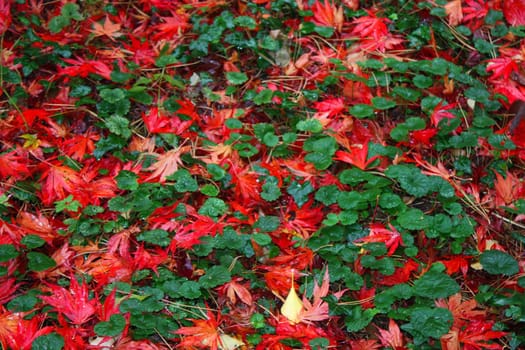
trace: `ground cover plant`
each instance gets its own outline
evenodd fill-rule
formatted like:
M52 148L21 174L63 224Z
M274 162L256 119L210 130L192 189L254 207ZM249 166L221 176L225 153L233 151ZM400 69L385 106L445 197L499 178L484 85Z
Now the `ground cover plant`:
M430 1L283 0L269 1L184 0L86 1L0 0L0 344L3 349L510 349L525 348L525 182L525 1L438 0Z

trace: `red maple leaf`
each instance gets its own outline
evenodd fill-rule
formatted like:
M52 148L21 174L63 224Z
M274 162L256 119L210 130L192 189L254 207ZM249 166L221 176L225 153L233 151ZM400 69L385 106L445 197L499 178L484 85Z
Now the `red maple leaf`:
M302 343L302 349L307 349L311 348L309 342L313 339L321 337L328 339L330 343L329 348L336 347L334 339L321 327L310 324L304 323L291 324L288 320L283 320L284 316L279 317L281 318L271 320L270 324L275 324L275 336L278 337L283 336L295 339ZM263 350L268 348L265 346L261 346L261 342L256 348L256 350ZM281 347L276 349L282 349Z
M300 247L289 249L286 248L276 242L276 244L280 246L283 252L278 256L275 257L270 260L273 264L282 266L286 265L300 271L305 269L313 263L314 255L313 251L306 247ZM296 244L294 242L288 239L287 242L288 246Z
M71 277L70 280L70 285L68 289L55 285L48 284L48 288L52 294L48 296L44 295L38 297L43 301L51 306L58 312L64 315L74 324L81 325L88 321L95 313L97 304L98 302L96 298L89 300L89 290L87 285L84 280L80 286L75 277Z
M469 264L470 256L460 255L456 255L447 257L440 261L445 265L447 274L452 275L460 270L465 278L469 268Z
M75 135L62 142L61 147L65 154L73 159L81 162L86 154L91 154L95 149L95 141L99 140L100 136L92 131L93 130L89 130L84 133Z
M375 40L379 40L383 37L387 35L389 32L387 24L391 22L389 19L377 17L375 12L367 10L368 16L363 16L358 18L353 21L353 24L356 24L355 28L352 30L352 34L355 34L362 38L370 38Z
M450 112L448 111L455 108L457 104L453 103L443 106L443 102L439 102L436 106L433 111L431 117L432 125L436 128L437 128L441 120L446 119L453 119L457 118L457 116Z
M259 181L259 175L255 172L249 169L249 167L244 167L239 164L230 160L229 162L231 166L230 165L229 173L231 176L231 181L234 186L234 192L237 198L241 199L245 202L250 199L254 201L260 201L260 189L261 185Z
M222 233L225 224L222 220L222 218L216 221L210 217L198 214L194 214L190 223L186 225L177 231L173 240L172 245L174 247L187 249L191 249L195 245L200 243L200 238L209 235L214 236L218 233Z
M360 43L360 49L367 51L371 51L378 50L382 52L402 43L403 39L390 33L388 29L388 25L391 21L389 19L376 16L376 12L368 10L368 16L364 16L357 18L352 22L356 25L351 33L361 38Z
M5 179L11 177L15 180L20 180L25 178L31 174L31 172L28 166L28 162L29 162L27 153L20 150L13 150L13 151L5 153L0 154L0 177Z
M149 67L155 63L155 59L157 55L152 48L152 43L148 40L141 40L135 36L129 35L130 44L126 43L122 43L126 50L133 54L133 62L143 67Z
M465 0L466 5L463 8L463 23L467 22L467 26L472 30L478 29L482 24L490 9L489 3L483 0Z
M129 259L121 257L115 254L108 254L91 254L87 260L79 262L78 269L92 276L98 284L104 286L111 282L118 281L126 282L131 280L131 277L134 271L133 266Z
M525 25L525 1L521 0L506 0L502 1L504 17L511 26L516 26Z
M160 17L164 22L153 27L153 29L158 32L152 36L154 40L165 39L172 39L175 37L179 36L191 26L188 22L190 16L185 13L180 13L172 12L172 17Z
M95 74L99 75L108 80L111 80L111 74L112 70L104 63L100 61L92 60L86 60L82 58L77 58L75 59L63 59L64 63L65 62L71 65L70 66L58 69L57 76L66 76L66 78L73 76L79 76L85 78L90 74Z
M172 126L170 122L170 118L166 115L160 111L158 107L153 107L146 113L142 113L142 118L147 128L150 133L166 133L172 131Z
M509 79L513 73L518 72L519 68L517 64L513 58L509 57L497 57L499 58L490 59L487 65L486 70L488 72L493 72L489 79L495 79L501 77L505 80L509 80Z
M41 197L44 204L47 205L51 204L56 200L63 200L76 189L81 188L84 183L77 172L69 167L58 164L43 164L47 167L42 174L41 181L42 186L41 193Z
M327 0L324 0L323 5L321 2L317 1L312 5L311 10L313 13L313 22L317 24L317 25L335 28L336 30L341 31L344 23L344 15L342 6L336 7L335 3L331 3Z
M433 146L431 140L438 132L439 131L435 128L429 128L422 130L418 130L410 132L410 143L411 145L422 146L429 148Z
M381 275L377 277L377 283L388 286L392 286L397 284L404 283L408 282L412 273L418 270L419 264L412 259L408 259L406 263L402 267L396 268L395 272L392 275L388 276Z
M273 294L280 295L286 295L289 291L292 285L292 278L297 278L301 275L295 271L295 269L290 268L287 266L261 266L259 267L267 271L264 275L264 278L267 286Z
M0 35L3 35L7 30L10 26L12 20L11 15L10 9L11 7L11 2L8 0L0 0Z
M4 311L2 306L0 310L3 314L0 314L0 344L5 349L29 350L33 348L33 342L37 337L51 333L54 328L50 326L41 327L45 318L44 314L35 315L30 320L24 319L24 313L13 313Z
M494 182L494 187L496 195L495 198L495 205L498 206L504 205L508 205L512 203L523 194L523 187L520 180L511 172L507 172L506 176L504 177L496 171L495 173L496 179Z
M476 320L468 324L466 328L459 331L459 342L465 345L464 349L474 350L481 349L489 349L500 350L504 348L502 345L490 342L493 340L499 339L507 335L507 332L493 330L494 322L490 321Z
M462 297L460 292L449 297L448 300L442 299L436 301L435 303L437 307L445 308L449 310L452 314L454 320L453 327L458 329L462 328L466 325L475 320L484 320L486 313L486 311L476 308L478 307L477 303L475 299L473 299L462 301Z
M389 225L390 229L385 228L382 224L378 223L370 224L370 231L368 236L359 239L355 241L360 243L383 242L388 249L388 254L389 256L393 254L400 244L403 244L402 238L400 234L394 226Z
M313 107L320 113L325 114L330 117L334 116L346 110L346 106L342 98L337 98L331 97L323 100L319 102L314 102Z
M139 245L137 249L134 253L133 260L133 266L134 270L142 270L148 268L157 273L158 266L164 262L168 259L168 255L167 251L158 247L154 251L149 251L145 249L143 245Z
M0 279L0 304L4 304L3 305L7 304L11 299L15 297L14 293L16 292L19 286L21 286L21 283L16 283L16 279L14 278L4 278Z
M359 301L360 306L364 309L374 308L374 300L376 293L376 288L374 287L370 288L366 288L364 285L361 289L353 293L355 295L355 299Z
M297 233L306 239L314 232L319 229L319 226L324 218L322 207L314 207L313 200L310 200L301 207L299 208L295 202L287 207L281 212L282 222L281 229L285 232L296 235Z
M487 314L486 310L479 309L475 299L462 301L462 297L460 293L456 293L447 300L439 300L435 302L436 306L449 309L453 316L454 322L449 332L441 338L442 349L451 350L462 348L460 344L464 345L463 349L502 349L501 345L489 342L495 339L499 339L508 333L500 331L493 331L494 322L486 320Z
M368 142L363 144L355 144L350 146L349 152L341 151L336 151L334 160L339 160L353 165L357 167L362 170L366 170L369 165L380 157L376 155L368 159Z

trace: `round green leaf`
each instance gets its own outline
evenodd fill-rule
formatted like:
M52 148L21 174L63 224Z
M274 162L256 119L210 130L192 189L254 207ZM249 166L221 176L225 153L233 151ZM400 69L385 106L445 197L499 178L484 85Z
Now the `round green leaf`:
M33 342L31 346L31 350L59 350L63 348L65 343L63 337L56 333L51 333L49 334L40 336L36 338Z
M487 250L482 253L480 257L480 262L484 270L493 275L500 274L506 275L508 276L513 275L519 272L519 266L517 261L510 255L504 252L497 250Z
M421 92L417 90L412 89L399 86L395 86L397 87L394 87L393 92L394 94L401 97L406 100L413 102L417 101L421 95Z
M200 192L205 195L212 197L214 197L218 195L220 191L215 185L211 184L205 184L200 188Z
M19 254L15 247L11 244L0 244L0 262L6 262L10 260L11 259L16 258Z
M410 230L416 230L425 229L429 224L429 217L424 214L421 210L415 208L411 208L406 211L402 213L398 216L398 223L404 228Z
M239 85L244 83L249 80L246 74L241 72L227 72L226 75L226 77L229 83L233 85Z
M382 110L384 110L392 108L396 106L396 102L382 97L373 97L372 99L372 103L375 108Z
M27 235L22 238L21 243L25 245L28 249L34 249L42 246L45 244L45 240L36 235Z
M137 189L138 189L138 181L137 183L138 175L130 171L126 170L121 170L117 176L114 178L116 179L118 188L124 190L129 190L133 191Z
M357 118L364 118L369 117L374 115L374 109L372 106L365 104L356 104L349 109L350 114Z
M296 126L298 130L302 131L306 131L314 133L318 133L322 131L323 127L320 121L316 119L308 119L306 120L302 120L298 122Z
M122 333L126 324L126 320L121 314L115 314L110 317L109 321L105 322L100 322L94 326L94 330L97 335L102 336L109 336L113 337L117 336Z
M155 230L151 230L143 232L137 236L137 241L143 241L148 243L157 245L165 247L169 245L171 241L171 239L168 232L162 229L153 229Z
M212 217L217 217L221 215L225 214L228 209L228 207L226 203L222 200L217 198L208 198L201 207L198 212L200 215L204 215Z
M414 293L419 296L424 297L435 299L440 298L445 298L454 294L458 292L460 288L456 281L446 274L441 272L430 270L429 272L425 273L422 277L415 281L414 286Z
M177 288L177 293L181 296L188 299L192 299L201 298L200 284L194 281L187 281L183 283L182 283L178 289Z
M271 237L267 234L263 233L256 233L252 235L253 240L258 244L262 246L264 246L269 245L272 241Z
M105 89L100 92L100 95L102 99L110 103L114 103L120 100L124 99L125 95L123 90L118 88L114 89Z
M262 216L255 222L254 227L258 229L262 232L270 232L274 231L278 228L280 224L280 220L279 217L275 216Z
M231 280L231 276L230 272L227 268L223 266L217 265L218 266L213 266L206 271L205 275L201 276L198 281L200 285L204 288L213 288L217 286L221 285Z
M28 254L27 252L28 264L28 268L33 271L43 271L56 266L56 262L53 259L46 255L38 252L29 252Z
M419 307L413 310L410 315L410 322L401 326L402 329L407 331L413 336L415 345L417 346L422 344L430 338L438 339L449 331L453 321L453 317L451 313L448 309L440 308Z
M415 86L419 88L424 89L429 87L432 86L433 82L433 79L424 75L418 74L412 79Z

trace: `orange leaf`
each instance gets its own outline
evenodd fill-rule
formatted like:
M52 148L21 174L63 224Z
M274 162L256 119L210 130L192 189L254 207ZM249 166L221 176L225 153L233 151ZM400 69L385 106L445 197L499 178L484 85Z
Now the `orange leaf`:
M194 327L180 327L175 333L183 336L182 340L179 345L179 347L188 348L192 347L199 348L217 350L219 345L220 339L219 329L218 327L220 323L220 317L216 317L211 311L207 311L207 319L194 319L190 320L194 323Z
M91 30L95 37L102 36L106 36L113 41L115 41L114 37L118 37L124 35L119 31L121 28L121 24L117 23L112 23L108 16L106 16L105 20L103 25L97 22L93 22L93 30Z
M403 336L400 331L399 327L394 320L390 319L389 322L388 330L379 329L379 338L383 346L388 347L395 349L405 349Z
M321 299L327 296L329 289L329 285L330 279L329 275L328 268L326 268L323 278L322 284L318 285L316 281L314 281L313 297L313 301L311 304L305 296L303 296L303 300L304 310L300 315L300 319L307 322L312 321L320 321L328 319L330 317L328 313L329 309L328 304Z
M191 146L182 146L175 149L170 150L163 154L158 157L157 162L150 166L147 170L154 171L150 176L146 178L146 182L147 181L158 178L161 183L165 183L166 177L177 171L180 164L182 164L181 156L182 154L191 150Z
M453 26L457 26L462 21L463 17L461 2L461 0L454 0L452 1L451 1L445 5L445 11L448 17L448 21L449 25Z
M253 299L251 294L248 289L243 285L237 282L241 280L241 278L237 278L236 280L233 280L225 284L221 289L226 291L226 295L230 300L231 302L235 304L237 300L237 297L244 303L250 306L253 304Z
M352 340L349 342L350 346L350 350L377 350L381 348L381 346L376 339L360 339L358 340Z
M338 9L333 2L332 4L327 0L325 0L323 5L318 1L315 2L312 7L313 17L314 23L315 23L321 26L332 27L340 31L341 31L343 24L344 19L343 14L343 9L341 5Z
M447 300L440 299L435 302L436 306L444 308L450 310L452 314L454 319L453 328L459 329L476 319L484 318L486 313L485 311L481 310L476 310L477 306L475 299L463 301L460 293L456 293L458 294L453 295Z
M186 13L178 13L172 12L172 17L161 17L164 22L156 26L153 28L159 32L153 36L153 40L164 39L170 39L181 34L186 30L192 26L188 23L189 17Z
M515 201L516 197L520 191L519 190L520 184L518 178L510 172L507 173L505 178L495 171L496 180L494 183L494 187L496 191L496 205L506 205L510 204Z

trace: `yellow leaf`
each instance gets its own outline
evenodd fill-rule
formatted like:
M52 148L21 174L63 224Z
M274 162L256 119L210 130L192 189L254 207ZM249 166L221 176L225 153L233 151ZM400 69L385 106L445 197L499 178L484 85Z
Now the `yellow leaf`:
M225 334L221 334L219 337L219 343L218 348L221 350L233 350L238 349L236 348L246 345L242 341L229 335Z
M483 267L480 262L475 262L470 265L474 270L478 270L478 271L483 269Z
M293 283L293 275L292 278L292 285L288 294L281 308L281 314L283 315L293 324L301 322L300 315L303 310L303 303L296 293Z

